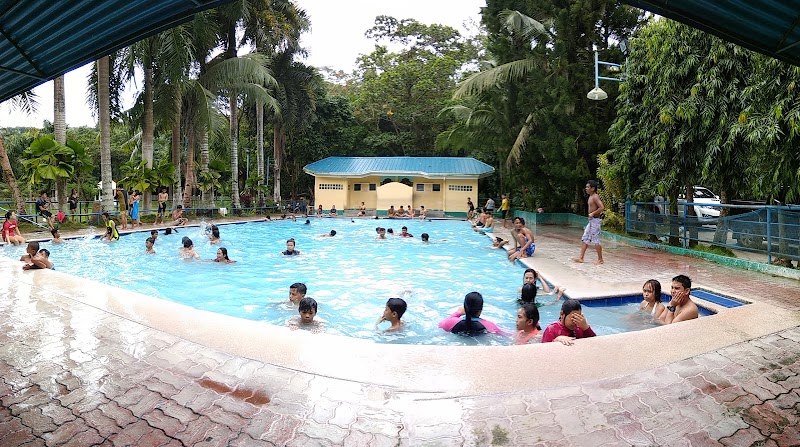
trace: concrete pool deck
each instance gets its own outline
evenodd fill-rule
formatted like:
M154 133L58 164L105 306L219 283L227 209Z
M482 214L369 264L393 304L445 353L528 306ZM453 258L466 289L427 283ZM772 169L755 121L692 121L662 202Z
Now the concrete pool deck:
M613 243L606 244L604 266L591 265L595 253L589 251L585 265L572 263L581 233L577 229L541 226L537 229L537 250L530 263L554 283L566 285L571 296L635 293L650 276L665 282L678 273L689 274L696 286L754 301L748 305L689 322L639 332L583 339L570 348L559 344L499 347L450 347L387 345L322 334L313 334L217 315L50 271L22 272L18 262L1 260L0 271L7 280L0 288L1 445L560 445L752 445L797 445L800 413L800 286L797 281L734 269L705 261Z

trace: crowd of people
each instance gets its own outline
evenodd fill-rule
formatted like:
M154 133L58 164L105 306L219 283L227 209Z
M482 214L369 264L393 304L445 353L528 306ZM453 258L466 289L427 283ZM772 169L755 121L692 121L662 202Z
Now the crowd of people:
M493 322L481 318L484 303L483 296L478 292L469 292L464 298L463 304L439 323L439 327L451 333L473 336L489 333L511 336L515 344L558 342L571 346L576 339L596 336L582 311L580 300L566 299L562 304L558 320L541 329L538 306L552 305L561 300L566 289L560 285L552 287L533 269L529 268L524 271L514 332L506 332ZM698 308L689 297L691 289L691 281L685 274L672 278L670 302L666 305L661 302L662 290L658 280L649 280L643 285L640 312L649 316L654 322L669 324L698 318ZM506 249L509 261L531 257L535 250L534 236L522 217L514 217L511 239L494 238L493 247ZM322 329L319 319L315 319L319 304L312 298L306 297L307 287L302 282L290 285L289 302L298 306L298 317L290 321L290 328L308 327L318 331ZM597 184L590 180L585 187L589 197L589 224L586 228L581 255L576 261L581 262L587 247L592 243L597 244L598 262L602 263L602 252L599 246L599 219L604 208L596 192ZM469 197L467 217L475 230L485 234L494 230L494 202L490 197L484 207L477 210ZM390 298L376 324L388 323L387 331L397 331L404 327L402 319L409 305L401 298ZM38 242L31 241L20 260L24 262L23 269L55 269L47 249L40 249ZM140 225L138 211L139 194L135 191L130 196L120 187L117 194L123 230L127 227L127 217L131 217L133 226ZM15 213L9 210L2 231L2 237L8 243L21 244L26 242L19 231ZM115 221L105 211L102 215L106 230L102 239L111 242L118 240L120 236ZM178 256L188 259L200 259L191 238L183 236ZM401 205L397 211L391 206L387 216L395 218L425 217L425 209L421 206L419 215L409 206L407 210ZM414 238L405 225L396 235L392 229L378 226L376 230L376 239L386 239L387 234L406 238ZM179 204L172 213L171 227L186 225L188 220L183 215L183 208ZM145 254L154 254L159 231L154 229L145 241ZM219 227L212 224L205 229L210 244L221 243ZM159 193L158 218L163 224L168 196L165 189ZM47 219L52 219L44 191L36 205L40 214ZM226 247L218 247L215 258L209 261L230 264L236 261L230 260ZM294 237L286 240L286 250L280 253L284 256L300 255ZM503 195L501 207L504 228L508 215L508 197ZM551 302L545 303L535 301L541 288L543 294L555 296ZM51 232L55 243L62 242L58 228L52 227ZM336 229L319 237L333 237L337 235ZM429 235L425 232L420 236L423 242L429 242ZM358 214L363 217L366 213L363 201ZM328 214L333 217L338 214L334 205ZM166 228L165 234L177 232L177 228ZM317 216L325 214L320 204L317 209Z

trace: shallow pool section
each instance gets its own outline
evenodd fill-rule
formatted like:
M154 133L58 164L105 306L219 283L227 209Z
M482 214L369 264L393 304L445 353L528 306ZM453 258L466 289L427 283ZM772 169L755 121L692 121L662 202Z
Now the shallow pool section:
M146 256L144 242L150 232L126 234L117 242L109 243L90 237L59 244L45 243L58 270L138 292L182 303L200 309L284 326L298 315L297 307L288 303L289 285L295 282L306 283L309 295L319 302L318 319L324 322L326 332L384 342L422 344L510 344L509 337L497 335L480 336L475 339L452 335L438 328L438 323L463 302L464 295L472 290L482 293L485 301L482 317L494 322L510 333L515 329L518 295L524 268L508 262L504 251L491 248L491 239L473 231L465 221L419 221L381 219L311 218L309 225L302 220L220 225L221 245L212 245L201 228L181 228L178 234L164 235L162 230L155 245L156 254ZM585 314L598 335L650 328L646 322L632 320L629 315L586 306ZM388 324L375 325L390 297L402 297L408 302L405 329L396 333L382 332ZM542 329L558 318L561 302L554 302L554 296L539 295ZM202 260L180 259L179 252L183 235L191 238ZM377 241L375 227L380 226L399 232L404 224L415 238L388 237ZM287 257L280 254L290 237L296 240L300 256ZM233 264L211 262L219 246L226 247ZM24 252L24 247L4 247L2 253L16 259ZM422 243L420 233L429 233L431 242ZM336 237L322 237L331 230L337 230Z

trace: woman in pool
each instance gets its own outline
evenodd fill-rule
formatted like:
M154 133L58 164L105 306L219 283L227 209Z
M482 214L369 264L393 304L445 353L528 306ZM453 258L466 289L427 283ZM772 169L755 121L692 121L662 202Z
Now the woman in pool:
M230 259L229 260L227 249L224 247L220 247L217 251L216 257L213 262L229 263L233 263L236 262Z
M483 298L481 294L477 292L470 292L465 297L463 306L457 310L450 316L439 323L439 327L451 333L472 336L488 332L492 333L507 334L492 322L480 318L483 306Z
M220 235L219 228L215 225L213 223L210 227L209 239L211 244L218 244L220 241Z
M539 311L535 304L531 303L525 303L519 308L517 315L516 326L517 332L514 338L514 344L525 344L538 342L542 339L539 335L541 331L539 323Z
M565 345L572 345L575 339L593 337L596 335L589 325L582 313L580 302L574 299L567 299L562 305L559 320L551 324L546 328L542 337L542 343L557 341Z
M654 318L655 318L663 312L665 307L661 302L661 286L660 282L654 279L650 279L644 283L642 290L643 292L643 300L640 306L640 311L648 313Z

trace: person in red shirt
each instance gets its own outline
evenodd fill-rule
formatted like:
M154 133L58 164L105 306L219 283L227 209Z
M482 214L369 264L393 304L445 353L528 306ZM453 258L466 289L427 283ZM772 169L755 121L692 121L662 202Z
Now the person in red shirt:
M562 306L559 320L551 324L546 328L542 337L542 343L557 341L565 345L572 345L575 339L593 337L596 335L589 325L586 319L582 314L581 306L579 301L574 299L567 299Z
M21 235L18 225L16 214L13 210L6 213L6 220L3 224L2 231L2 240L10 244L18 245L26 242L25 238Z

